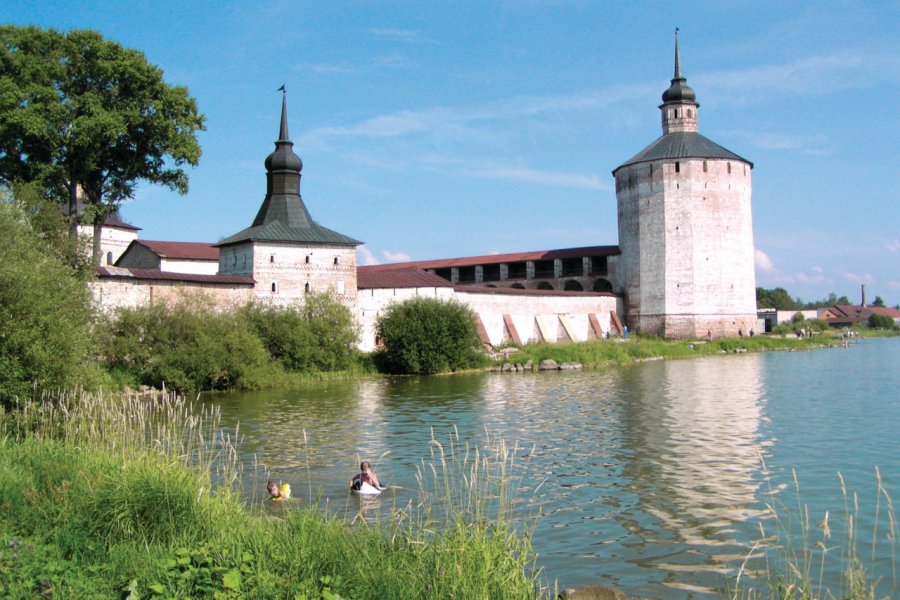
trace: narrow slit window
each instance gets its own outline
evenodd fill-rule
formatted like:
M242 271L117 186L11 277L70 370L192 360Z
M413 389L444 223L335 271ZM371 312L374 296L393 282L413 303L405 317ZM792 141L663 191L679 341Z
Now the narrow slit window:
M727 170L728 174L731 174L732 171L731 164L729 161L727 164Z
M272 282L271 285L271 292L273 293L277 293L277 284L276 282Z
M675 172L678 173L680 172L680 163L681 162L677 161L675 163Z
M703 162L703 172L708 172L708 163L705 159Z

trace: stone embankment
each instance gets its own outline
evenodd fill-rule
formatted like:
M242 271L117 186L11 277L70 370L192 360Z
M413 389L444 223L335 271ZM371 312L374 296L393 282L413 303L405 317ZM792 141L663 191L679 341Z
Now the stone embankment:
M540 360L537 366L530 360L525 363L504 363L501 365L494 365L486 368L486 372L512 373L521 372L519 373L538 371L554 371L579 370L583 368L583 364L576 362L560 362L550 359Z

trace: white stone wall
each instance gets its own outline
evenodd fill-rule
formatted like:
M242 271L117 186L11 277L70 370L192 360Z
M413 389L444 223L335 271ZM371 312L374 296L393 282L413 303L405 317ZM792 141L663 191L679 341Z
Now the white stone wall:
M654 333L670 337L704 337L709 331L715 336L733 336L742 328L745 333L756 326L755 277L752 227L750 166L740 161L685 159L658 161L630 166L617 171L621 259L626 299L625 312L628 326L645 333Z
M197 295L202 295L210 299L213 305L223 310L243 304L252 300L254 296L252 287L227 284L209 284L190 282L174 282L121 278L104 278L93 281L90 285L95 305L102 313L111 314L121 308L135 308L160 302L169 302Z
M113 265L125 251L132 241L138 238L137 230L106 226L102 228L101 239L101 266ZM93 225L79 225L77 229L79 237L87 240L88 244L91 244L93 239Z
M595 315L604 333L610 330L610 312L621 310L620 298L612 296L545 296L487 293L475 291L428 287L429 288L369 289L360 290L357 299L356 316L360 329L360 350L371 351L376 347L375 330L378 317L393 303L416 297L431 297L446 301L455 300L466 305L479 316L492 345L496 346L508 341L503 316L509 315L523 343L538 341L556 342L571 341L585 341L591 338L590 314Z
M284 306L302 303L307 292L332 292L345 306L354 307L356 299L356 252L353 246L300 245L274 242L249 242L220 249L219 275L251 275L256 281L256 296L258 300Z
M178 259L169 259L165 258L160 260L160 270L168 272L191 274L197 274L214 275L218 273L219 265L217 261L194 260Z

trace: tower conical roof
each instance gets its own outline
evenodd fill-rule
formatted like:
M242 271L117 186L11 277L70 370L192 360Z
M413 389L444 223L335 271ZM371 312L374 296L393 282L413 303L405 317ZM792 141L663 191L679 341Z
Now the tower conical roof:
M283 97L279 137L275 144L276 148L266 159L265 164L267 172L267 193L251 226L219 242L216 246L223 246L250 241L290 242L357 246L362 242L321 226L313 220L300 195L300 185L302 161L293 151L293 143L289 140L286 98L286 93Z

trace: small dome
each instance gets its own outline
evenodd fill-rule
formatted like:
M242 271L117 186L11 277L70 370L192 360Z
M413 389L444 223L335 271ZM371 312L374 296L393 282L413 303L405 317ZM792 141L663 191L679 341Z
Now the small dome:
M682 77L671 79L671 85L662 95L662 99L664 103L675 102L696 102L696 97L693 89L686 84L686 79Z
M299 156L294 153L292 149L292 143L280 141L276 143L276 150L267 157L265 161L265 166L267 171L291 171L299 173L302 169L302 161Z

